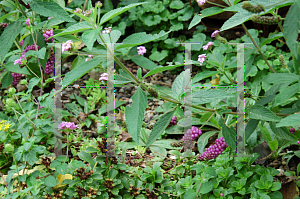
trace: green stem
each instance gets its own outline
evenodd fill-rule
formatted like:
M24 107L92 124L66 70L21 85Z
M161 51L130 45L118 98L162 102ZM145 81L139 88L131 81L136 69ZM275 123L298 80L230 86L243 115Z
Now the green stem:
M21 183L20 179L18 166L16 161L14 153L12 153L13 159L16 166L16 168L18 175L18 184L19 182L18 190L18 194L20 191Z

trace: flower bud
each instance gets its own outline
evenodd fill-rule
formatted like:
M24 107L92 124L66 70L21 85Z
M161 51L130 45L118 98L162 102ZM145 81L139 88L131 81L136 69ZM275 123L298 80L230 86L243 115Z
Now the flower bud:
M16 93L16 89L12 87L13 88L9 88L8 92L10 95L14 95Z
M226 44L224 43L228 43L227 39L223 37L221 37L218 33L215 37L218 41L221 41L219 42Z
M281 17L279 16L265 16L251 15L250 19L254 22L256 23L270 25L274 25L278 24L281 20Z
M256 5L255 6L250 3L251 2L246 1L244 3L243 1L242 8L250 12L255 13L259 13L265 10L264 6L260 4Z
M13 99L9 98L6 100L6 105L7 109L12 109L10 108L16 107L17 104L16 103Z
M279 55L279 57L280 63L283 68L287 68L287 65L284 59L283 55Z
M14 151L14 146L11 144L5 144L4 151L7 153L13 153Z

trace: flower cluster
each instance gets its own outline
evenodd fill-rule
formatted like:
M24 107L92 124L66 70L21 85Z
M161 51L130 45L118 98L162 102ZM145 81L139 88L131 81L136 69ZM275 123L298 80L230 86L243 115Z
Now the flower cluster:
M79 14L83 12L82 11L80 8L76 8L76 10L74 12Z
M146 48L144 46L141 46L137 47L138 51L137 51L139 55L144 55L142 54L146 53Z
M45 39L46 42L51 43L53 42L54 38L52 38L49 40L48 38L53 36L53 30L51 29L47 30L46 30L43 35Z
M53 53L54 55L53 51L50 55L50 57L47 61L45 69L45 74L51 74L53 71L53 62L54 58Z
M212 33L211 38L215 37L219 34L219 30L216 30Z
M27 18L25 24L26 25L29 27L30 25L30 18Z
M102 31L103 34L107 34L111 32L112 27L107 27L109 28L103 28L106 30Z
M93 11L94 13L94 8L89 9L91 10L87 10L83 12L83 15L88 17L91 13L92 14Z
M197 3L200 5L204 5L205 4L207 0L197 0Z
M4 29L10 24L6 23L1 23L0 25L0 29Z
M278 24L281 20L281 17L279 16L265 16L251 15L250 19L254 22L256 23L270 25L274 25Z
M88 55L88 58L85 59L86 62L92 59L93 59L93 55Z
M13 85L15 86L21 81L21 77L22 75L18 73L14 73L12 74L13 78Z
M260 4L256 5L255 6L250 3L249 1L245 1L244 3L243 1L242 8L250 12L255 13L259 13L265 10L264 6Z
M207 44L203 46L203 50L208 50L210 46L211 46L215 43L213 42L208 42Z
M208 148L205 149L205 152L198 156L198 159L201 161L217 158L228 146L228 145L225 141L224 137L219 137L221 138L217 139L216 140L213 145L212 145Z
M182 139L184 142L184 140L188 140L192 141L194 140L202 134L202 131L196 127L194 126L192 126L192 128L188 130L187 131L184 135Z
M168 127L175 126L177 123L177 117L175 116L173 116L171 120L169 125L168 126Z
M279 55L279 57L280 63L283 68L287 68L287 65L284 59L283 55Z
M0 123L0 132L2 130L6 131L10 128L10 124L5 122L8 122L5 120L1 120Z
M198 56L198 60L200 63L201 66L202 64L205 60L206 56L207 58L206 54L202 54Z
M79 128L77 124L76 126L73 122L61 122L63 123L59 124L59 129L68 129L72 130L76 128Z
M68 51L72 48L72 44L73 46L72 40L68 40L68 41L65 42L67 43L63 43L62 46L62 52L67 51Z
M108 74L106 73L101 74L101 77L99 79L99 81L103 80L107 81L108 79Z

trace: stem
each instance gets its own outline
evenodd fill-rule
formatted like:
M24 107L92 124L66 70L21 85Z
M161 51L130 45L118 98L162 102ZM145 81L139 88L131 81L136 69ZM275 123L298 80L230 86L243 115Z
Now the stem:
M21 183L20 179L18 166L15 158L14 153L12 153L13 159L16 166L17 171L18 175L18 180L19 184L18 189L18 194L20 191Z
M198 189L197 193L195 197L195 199L197 199L197 197L199 193L201 187L204 177L205 173L204 175L204 171L202 174L203 175L201 181L201 182ZM201 199L201 195L200 194L200 199Z
M212 117L216 112L217 111L213 112L213 113L206 121L200 128L201 130L202 128Z

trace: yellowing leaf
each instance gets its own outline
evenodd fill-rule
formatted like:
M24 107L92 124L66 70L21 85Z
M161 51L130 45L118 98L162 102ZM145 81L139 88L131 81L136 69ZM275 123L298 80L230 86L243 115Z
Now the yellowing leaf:
M57 188L67 185L65 184L62 185L61 183L66 179L71 179L72 180L73 179L72 175L68 174L64 175L59 174L57 178L57 179L59 182L60 183L53 188Z
M216 73L217 78L210 81L211 84L214 85L219 85L220 84L219 81L220 76L217 74Z

